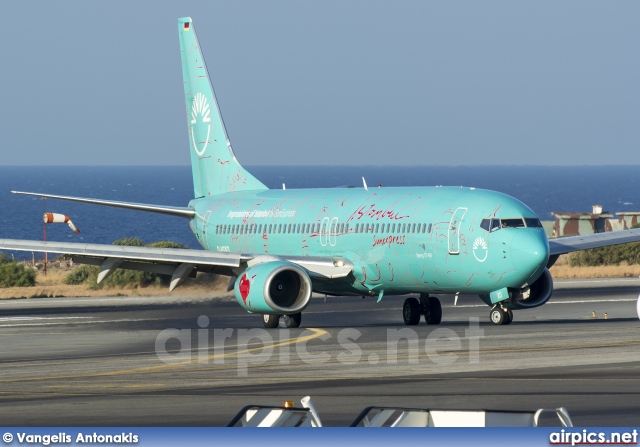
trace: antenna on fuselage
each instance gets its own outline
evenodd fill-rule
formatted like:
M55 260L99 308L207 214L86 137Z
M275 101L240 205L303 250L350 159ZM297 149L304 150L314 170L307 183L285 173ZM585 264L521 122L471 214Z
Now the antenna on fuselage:
M366 181L364 177L362 177L363 185L365 190L368 191L368 187Z

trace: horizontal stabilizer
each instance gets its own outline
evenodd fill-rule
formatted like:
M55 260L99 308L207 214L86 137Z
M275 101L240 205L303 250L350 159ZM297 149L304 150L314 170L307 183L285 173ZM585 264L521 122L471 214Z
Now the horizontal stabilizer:
M16 191L11 191L12 193L39 197L72 201L100 205L157 213L187 218L191 219L191 218L195 217L195 211L190 208L184 207L177 207L145 204L97 199L66 196Z

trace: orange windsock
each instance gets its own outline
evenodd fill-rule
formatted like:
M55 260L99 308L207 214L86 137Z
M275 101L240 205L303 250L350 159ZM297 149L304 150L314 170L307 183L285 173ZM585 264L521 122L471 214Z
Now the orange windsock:
M79 230L73 223L68 216L56 213L44 213L43 218L45 224L54 223L67 223L70 228L75 234L79 234Z

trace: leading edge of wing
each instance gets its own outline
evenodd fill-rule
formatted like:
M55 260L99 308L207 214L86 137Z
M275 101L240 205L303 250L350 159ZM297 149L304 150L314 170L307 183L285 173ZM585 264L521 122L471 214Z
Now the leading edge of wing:
M184 207L177 207L145 204L107 200L56 195L17 191L10 191L14 194L17 194L56 199L72 201L99 205L116 207L163 214L187 218L192 219L195 215L195 211L190 208Z
M627 230L599 233L580 236L565 237L556 239L549 240L550 256L559 255L577 251L602 247L640 241L640 229Z
M174 268L179 264L188 264L193 266L226 267L235 268L253 265L274 260L283 260L297 264L306 269L313 278L331 279L342 278L348 275L353 269L353 263L340 257L331 258L317 257L296 257L263 255L229 252L212 252L204 250L127 246L116 245L24 240L0 239L0 250L17 251L43 252L68 255L79 263L98 265L109 259L116 259L123 263L122 268L147 271L166 274L172 274ZM171 268L156 267L158 264L175 266ZM208 267L202 271L212 271ZM157 265L150 269L150 264Z
M0 250L43 252L61 254L102 258L114 258L147 262L199 264L233 267L238 267L241 262L253 258L253 256L236 253L228 253L212 252L201 250L151 247L144 247L98 244L91 244L60 242L51 242L24 240L0 239Z

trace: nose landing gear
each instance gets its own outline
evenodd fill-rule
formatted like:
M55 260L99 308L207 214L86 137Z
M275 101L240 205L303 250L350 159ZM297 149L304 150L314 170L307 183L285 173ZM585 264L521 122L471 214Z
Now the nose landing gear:
M491 309L490 314L490 318L491 322L497 325L506 325L510 324L513 320L513 312L510 310L498 305L496 305Z

